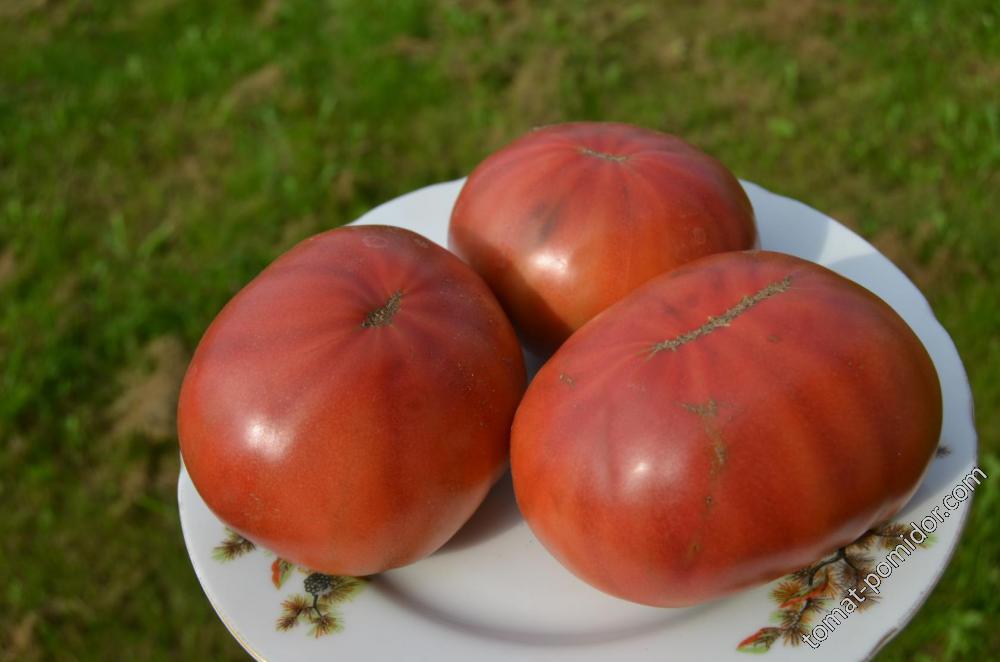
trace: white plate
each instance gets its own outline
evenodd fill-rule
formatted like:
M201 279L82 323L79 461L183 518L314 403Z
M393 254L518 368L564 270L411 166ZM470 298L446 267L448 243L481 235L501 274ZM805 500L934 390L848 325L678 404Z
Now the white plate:
M272 582L279 562L265 551L253 550L222 563L213 554L227 534L223 524L208 510L182 468L178 495L182 527L192 564L210 602L233 635L256 658L271 661L321 659L465 661L550 660L590 660L739 659L738 644L763 627L779 627L770 617L779 607L771 593L779 581L710 604L684 609L660 609L632 604L605 595L574 578L541 547L517 512L508 475L499 483L470 522L441 551L416 564L372 578L349 592L350 600L320 600L316 611L301 570L287 570L284 582ZM869 288L893 306L915 330L935 361L944 393L943 445L950 451L937 456L919 490L896 522L923 519L976 466L976 438L971 415L971 392L957 350L918 290L893 264L859 236L812 208L744 182L757 214L762 247L794 254L821 263ZM882 582L880 600L873 608L853 613L814 650L778 638L771 646L743 647L773 659L844 660L869 658L911 619L940 577L955 547L971 504L965 500L939 527L932 544L923 544ZM423 188L377 207L356 222L362 224L386 224L409 228L445 246L449 214L462 180ZM297 610L295 596L307 607L283 632L276 627L277 618ZM314 627L321 612L332 631ZM870 551L875 562L884 558L885 551ZM308 587L321 594L322 581ZM790 614L802 601L784 607Z

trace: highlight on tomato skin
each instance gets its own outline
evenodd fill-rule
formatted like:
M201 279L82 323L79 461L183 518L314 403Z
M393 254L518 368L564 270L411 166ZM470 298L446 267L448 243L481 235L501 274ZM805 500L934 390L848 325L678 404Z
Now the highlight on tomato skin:
M516 335L498 302L482 279L453 254L412 232L383 225L339 228L305 240L276 260L229 301L204 334L183 382L178 409L178 428L183 461L197 490L211 510L231 528L289 561L329 574L364 576L413 562L440 548L468 519L507 466L510 423L525 386L525 369Z
M748 249L756 246L757 232L752 205L736 178L720 162L674 136L622 123L583 122L553 125L534 130L486 158L469 176L454 206L449 228L449 247L470 264L486 280L530 346L541 353L550 352L587 321L649 279L696 258L723 251Z
M924 346L898 313L871 292L819 265L780 253L749 251L707 256L649 282L578 330L538 372L519 406L512 431L511 465L516 498L524 517L542 544L573 573L600 590L628 600L658 606L687 606L709 601L794 571L848 543L899 511L916 491L939 441L942 419L941 389L935 368Z

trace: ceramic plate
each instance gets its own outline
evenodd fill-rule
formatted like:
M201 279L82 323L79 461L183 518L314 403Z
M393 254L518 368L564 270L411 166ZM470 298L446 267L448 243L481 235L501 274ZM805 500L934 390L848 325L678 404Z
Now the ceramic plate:
M744 182L757 214L762 248L790 253L823 264L869 288L893 306L917 333L933 357L944 391L944 419L941 446L918 492L895 521L900 525L873 533L847 549L847 560L880 581L879 596L870 591L860 609L822 620L837 605L853 571L839 558L818 559L814 571L791 576L694 609L662 609L637 605L604 595L575 578L549 555L531 533L516 509L509 476L501 480L469 523L441 551L413 565L364 580L317 575L291 565L231 533L207 508L182 468L178 496L183 532L192 563L206 594L226 626L253 657L274 662L306 659L475 661L540 660L589 660L740 659L745 652L765 653L769 659L837 660L869 658L907 623L927 597L952 556L969 509L975 483L967 477L976 465L976 445L970 388L956 348L915 286L887 259L857 235L817 210ZM377 207L356 222L360 224L386 224L409 228L445 246L448 219L462 180L420 189ZM933 514L935 506L942 515L933 535L895 566L884 564L888 550L908 535L910 524ZM816 648L801 642L802 632L812 635Z

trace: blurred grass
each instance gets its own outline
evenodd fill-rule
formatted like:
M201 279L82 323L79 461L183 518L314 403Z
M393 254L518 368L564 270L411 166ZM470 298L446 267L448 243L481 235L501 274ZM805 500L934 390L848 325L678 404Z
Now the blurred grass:
M997 266L1000 144L1000 38L998 6L986 0L870 2L557 2L541 4L471 0L377 2L362 0L252 2L5 0L0 3L0 393L0 556L7 571L0 597L0 659L240 659L242 654L202 596L183 549L175 503L177 458L172 415L179 376L203 329L227 298L282 250L311 233L349 221L373 205L420 186L466 174L485 154L534 125L568 119L617 119L679 133L726 162L740 176L824 210L870 238L919 284L958 345L974 388L983 467L998 474L1000 418L992 407L1000 398L1000 270ZM1000 528L995 477L978 492L965 538L945 577L916 619L881 655L881 659L985 659L1000 649Z

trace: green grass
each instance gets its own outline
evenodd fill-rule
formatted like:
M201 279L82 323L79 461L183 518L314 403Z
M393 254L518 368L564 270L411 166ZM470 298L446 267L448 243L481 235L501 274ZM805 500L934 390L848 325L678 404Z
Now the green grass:
M349 221L371 206L419 186L464 175L487 153L534 125L568 119L616 119L679 133L725 161L738 175L822 209L858 230L891 256L920 285L961 351L975 391L982 464L992 476L999 473L1000 319L997 210L1000 206L1000 14L991 1L629 3L528 2L337 0L240 2L9 0L0 4L0 502L0 557L7 572L0 593L0 659L240 659L242 654L204 600L183 549L174 494L178 460L171 418L179 375L206 325L228 297L282 250L311 233ZM999 487L992 477L978 493L964 541L940 585L915 620L882 654L883 659L978 659L1000 650Z

